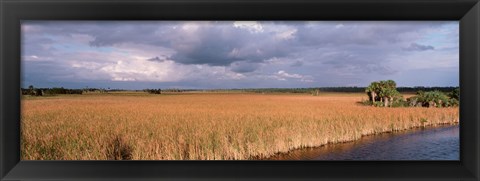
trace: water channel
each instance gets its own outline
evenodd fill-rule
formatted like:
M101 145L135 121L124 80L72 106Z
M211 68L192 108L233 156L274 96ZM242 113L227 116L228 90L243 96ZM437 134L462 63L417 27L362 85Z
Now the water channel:
M423 128L418 128L406 131L402 131L393 133L387 133L362 137L361 139L352 142L337 144L332 144L314 148L308 148L295 150L285 154L282 154L269 158L273 160L459 160L460 141L459 138L459 125L440 126Z

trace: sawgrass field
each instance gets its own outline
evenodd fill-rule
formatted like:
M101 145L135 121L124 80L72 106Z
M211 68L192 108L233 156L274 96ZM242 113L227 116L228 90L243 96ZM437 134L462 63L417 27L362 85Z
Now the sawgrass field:
M232 92L203 93L199 92L184 93L150 94L142 92L119 92L115 93L32 97L26 96L22 97L21 118L21 160L237 160L260 159L295 149L356 140L365 135L404 130L416 127L441 124L454 124L459 122L459 107L440 108L408 107L391 108L365 106L358 102L369 98L365 93L321 93L318 97L307 94L273 93L269 94Z

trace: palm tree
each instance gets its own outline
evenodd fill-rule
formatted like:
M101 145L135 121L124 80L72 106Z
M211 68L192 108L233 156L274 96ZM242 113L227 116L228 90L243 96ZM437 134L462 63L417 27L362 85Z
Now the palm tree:
M383 104L383 106L388 107L392 105L394 98L394 97L398 97L400 94L396 89L396 83L392 80L387 80L385 81L373 82L366 88L365 92L367 92L370 102L371 100L374 106L376 102L377 101L381 101Z
M366 89L365 91L369 97L369 101L372 101L370 102L375 103L377 101L377 97L379 90L379 83L377 82L372 82Z
M35 89L33 85L31 85L28 87L29 91L30 96L31 95L35 95Z

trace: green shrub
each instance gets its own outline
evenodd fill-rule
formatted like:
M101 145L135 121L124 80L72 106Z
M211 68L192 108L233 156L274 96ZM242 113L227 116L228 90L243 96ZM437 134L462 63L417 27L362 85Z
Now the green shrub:
M441 91L435 90L436 91L431 91L425 92L421 91L417 92L417 95L408 99L408 105L411 106L417 106L415 105L420 104L424 107L446 107L457 106L458 104L458 100L451 98Z
M399 98L394 98L394 100L391 106L394 107L407 107L409 106L409 102L404 99L403 97L397 97Z
M384 105L384 103L382 102L373 102L373 104L372 105L376 107L383 107Z
M456 99L455 100L459 101L460 95L460 88L457 88L455 89L447 95L452 99Z

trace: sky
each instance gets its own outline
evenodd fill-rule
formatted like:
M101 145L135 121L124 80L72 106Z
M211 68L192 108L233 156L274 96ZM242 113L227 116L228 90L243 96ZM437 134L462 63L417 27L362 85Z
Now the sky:
M396 81L398 86L459 86L459 21L23 21L21 25L22 37L22 87L34 86L41 87L134 89L156 88L203 89L256 88L293 88L306 87L367 86L373 81L390 79Z

